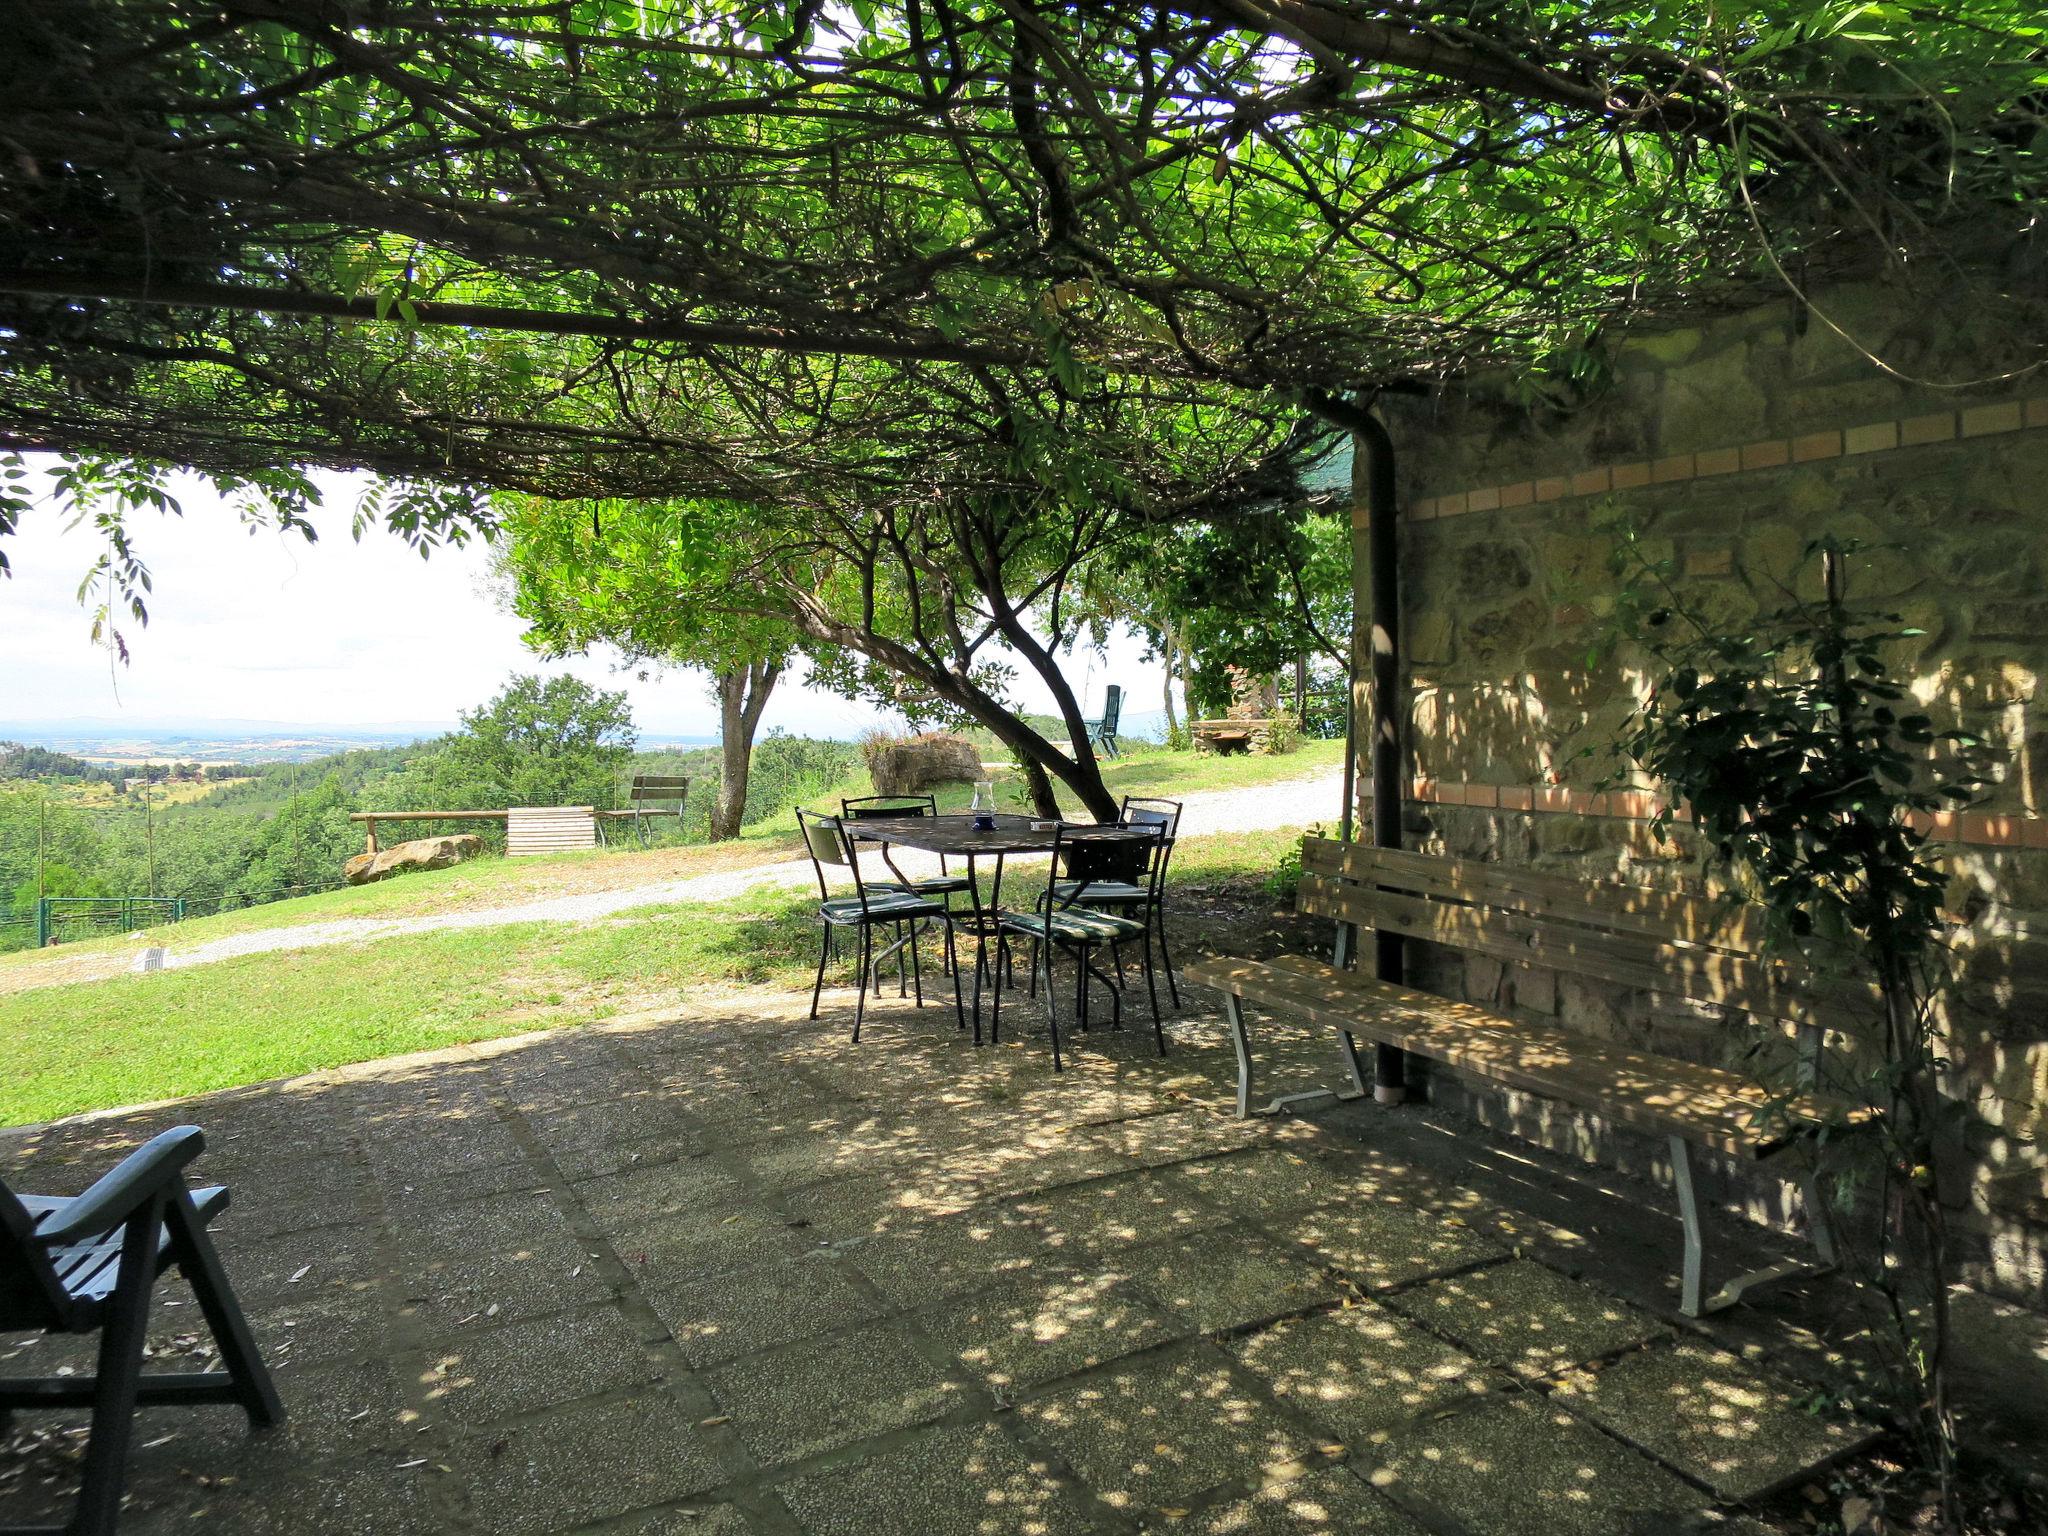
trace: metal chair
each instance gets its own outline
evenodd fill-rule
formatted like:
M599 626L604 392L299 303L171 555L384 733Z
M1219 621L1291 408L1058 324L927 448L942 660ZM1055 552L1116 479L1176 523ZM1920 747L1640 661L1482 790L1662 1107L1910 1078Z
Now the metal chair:
M1051 958L1056 948L1073 954L1076 964L1076 1010L1080 1029L1087 1031L1091 977L1110 988L1113 1028L1122 1028L1121 944L1139 939L1159 1053L1166 1053L1148 933L1154 906L1144 905L1138 918L1079 904L1072 893L1062 895L1063 872L1086 867L1092 855L1119 855L1124 870L1135 856L1143 889L1149 890L1162 874L1165 839L1163 827L1120 826L1113 828L1061 828L1056 830L1046 885L1033 911L1002 910L998 915L998 939L990 1040L999 1041L1001 994L1011 935L1030 941L1031 992L1036 996L1042 956L1047 1017L1055 1071L1063 1070ZM1119 976L1113 976L1091 963L1092 953L1106 945L1118 962ZM1084 872L1078 880L1084 889L1090 879Z
M859 1042L870 981L878 974L872 930L883 925L897 928L897 938L879 957L884 965L893 954L898 960L899 992L902 996L906 953L917 1006L923 1007L921 965L916 939L924 922L935 921L943 925L948 955L952 951L951 916L944 903L900 889L870 888L862 876L853 840L843 820L798 809L796 813L820 890L821 952L816 974L810 1018L818 1016L825 967L834 954L834 933L843 927L859 933L856 1016L852 1039ZM852 879L854 895L834 897L825 872L827 865L845 869ZM956 1014L965 1028L955 967Z
M842 798L842 819L855 822L866 819L933 817L937 815L934 795L880 795ZM942 896L967 892L970 883L966 876L950 873L945 854L940 854L941 874L935 877L901 878L892 867L891 878L869 882L870 888L876 890L908 890L919 895ZM867 841L856 832L852 834L855 844Z
M188 1186L183 1171L205 1146L199 1127L182 1126L156 1136L76 1198L18 1195L0 1182L0 1330L101 1335L95 1375L0 1379L0 1424L15 1410L90 1406L93 1414L80 1494L71 1521L64 1527L7 1527L7 1531L103 1536L116 1530L135 1409L141 1404L239 1404L257 1429L278 1425L286 1415L206 1228L229 1201L226 1188ZM221 1371L145 1373L142 1369L150 1299L157 1278L174 1265L190 1284L227 1369Z
M1119 811L1119 825L1161 827L1163 841L1156 881L1145 881L1133 863L1130 850L1117 850L1109 846L1090 851L1095 867L1073 872L1085 878L1066 878L1055 886L1061 896L1078 904L1117 910L1142 904L1147 907L1147 944L1156 939L1174 1010L1180 1010L1176 975L1167 942L1163 901L1168 871L1183 807L1181 801L1126 795ZM1120 856L1128 867L1119 868L1116 861Z

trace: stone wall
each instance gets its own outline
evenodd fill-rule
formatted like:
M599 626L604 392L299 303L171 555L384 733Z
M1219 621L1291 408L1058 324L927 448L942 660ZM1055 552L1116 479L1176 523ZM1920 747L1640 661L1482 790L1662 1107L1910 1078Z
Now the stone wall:
M1527 409L1496 379L1389 406L1401 492L1405 667L1410 689L1410 796L1403 810L1411 846L1640 884L1699 885L1699 863L1649 835L1654 786L1604 793L1601 753L1634 703L1641 676L1625 650L1600 647L1617 586L1611 560L1627 529L1651 557L1674 560L1689 601L1731 625L1777 604L1809 541L1827 533L1865 545L1848 563L1848 596L1890 606L1925 635L1900 645L1895 659L1930 713L2002 745L2006 764L1984 805L1930 826L1945 845L1964 981L1951 1017L1952 1091L1969 1105L1968 1176L1954 1190L1971 1279L2038 1304L2048 1295L2048 981L2029 934L2048 912L2048 729L2035 697L2048 650L2048 377L1948 390L1891 376L1822 324L1802 328L1785 305L1621 340L1610 387L1575 409ZM1735 1064L1752 1023L1720 1012L1435 952L1414 957L1425 986L1671 1054ZM1934 380L2005 373L2017 343L1994 325L1891 304L1876 286L1823 294L1823 306L1896 369ZM1606 1160L1654 1166L1653 1149L1547 1107L1478 1094L1474 1107L1552 1145ZM1727 1196L1767 1215L1789 1208L1777 1185L1730 1178ZM1357 538L1360 613L1366 611L1364 510Z

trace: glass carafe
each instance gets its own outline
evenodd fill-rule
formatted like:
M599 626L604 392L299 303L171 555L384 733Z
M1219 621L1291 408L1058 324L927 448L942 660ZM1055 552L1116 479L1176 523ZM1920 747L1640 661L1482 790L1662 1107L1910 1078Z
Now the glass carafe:
M995 827L995 799L991 780L984 779L975 782L970 809L973 827L980 831L992 831Z

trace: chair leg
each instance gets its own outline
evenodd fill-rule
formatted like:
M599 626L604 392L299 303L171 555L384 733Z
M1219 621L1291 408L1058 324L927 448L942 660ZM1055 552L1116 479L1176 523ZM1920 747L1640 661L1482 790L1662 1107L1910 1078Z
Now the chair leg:
M1166 1049L1154 969L1149 928L1142 947L1143 973L1147 987L1151 1011L1155 1026L1155 1036L1160 1056L1166 1055Z
M285 1412L224 1268L187 1191L180 1189L172 1199L167 1219L175 1261L191 1285L233 1382L237 1398L253 1426L267 1428L284 1422Z
M1031 942L1029 958L1029 996L1035 999L1037 995L1041 942L1034 938ZM1050 975L1050 967L1048 963L1047 972Z
M1055 1072L1060 1073L1063 1069L1059 1039L1055 1000L1055 990L1052 972L1052 945L1034 942L1034 966L1037 962L1037 956L1042 954L1045 974L1045 1004ZM1034 981L1037 973L1034 969Z
M1172 1005L1177 1014L1182 1008L1177 988L1177 981L1167 942L1163 910L1155 908L1153 915L1160 955L1168 982Z
M78 1536L110 1536L116 1529L141 1375L150 1298L155 1274L164 1203L159 1197L130 1216L123 1233L119 1278L103 1321L88 1447L83 1468L81 1492L68 1530Z
M813 997L809 1017L815 1021L818 1016L824 972L832 951L832 926L828 923L823 925L820 956L814 982Z
M919 923L912 923L909 927L909 942L910 960L915 1006L921 1009L923 1005L921 970L921 952L918 940L921 930Z
M864 923L860 927L860 950L858 967L857 1006L852 1038L854 1044L859 1042L872 966L872 927Z
M1007 945L1007 936L999 932L997 936L997 953L991 969L992 981L992 1003L990 1033L991 1044L999 1044L1000 1012L1004 969Z
M1089 1029L1089 985L1088 948L1084 945L1075 950L1076 972L1076 1008L1079 1033L1086 1034Z
M897 927L899 939L896 949L896 955L900 998L908 996L908 980L909 962L906 956L906 936L914 935L912 925L902 924Z

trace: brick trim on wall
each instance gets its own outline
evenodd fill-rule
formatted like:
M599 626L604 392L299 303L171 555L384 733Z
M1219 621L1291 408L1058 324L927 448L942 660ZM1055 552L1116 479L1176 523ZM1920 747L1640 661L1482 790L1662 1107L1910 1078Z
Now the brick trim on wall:
M1521 480L1418 501L1407 508L1406 517L1415 521L1513 508L1698 479L2048 427L2048 396L1962 407L1958 409L1669 456L1595 467L1572 474ZM1362 505L1354 509L1354 525L1364 527L1368 511Z
M1411 802L1510 811L1649 821L1661 812L1663 797L1644 791L1591 792L1551 785L1500 785L1418 779L1411 780L1405 798ZM1913 816L1918 830L1944 841L1996 848L2048 849L2048 818L1965 812Z

